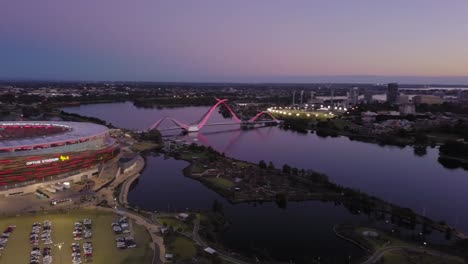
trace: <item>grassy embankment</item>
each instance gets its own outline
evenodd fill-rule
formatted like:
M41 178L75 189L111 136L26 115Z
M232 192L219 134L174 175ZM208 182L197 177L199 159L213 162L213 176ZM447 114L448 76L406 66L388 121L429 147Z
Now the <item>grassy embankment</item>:
M160 146L160 144L154 142L148 141L138 141L136 142L130 146L130 150L136 153L145 152L143 151L148 151L159 148Z

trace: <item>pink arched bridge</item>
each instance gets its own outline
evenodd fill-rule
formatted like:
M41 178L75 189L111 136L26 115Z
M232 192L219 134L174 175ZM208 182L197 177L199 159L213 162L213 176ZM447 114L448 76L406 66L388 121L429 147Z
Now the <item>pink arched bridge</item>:
M168 120L175 124L177 126L169 128L163 129L160 130L182 129L188 132L194 132L198 131L205 126L228 125L234 124L249 125L265 121L258 121L257 119L264 115L271 117L272 121L277 123L281 122L268 112L264 111L260 112L256 115L248 120L243 121L237 116L230 106L226 103L228 99L220 99L216 98L217 103L210 108L197 122L190 124L186 124L171 117L167 116L156 121L149 129L150 130L156 129L160 126L163 121ZM221 105L221 104L225 106L231 114L234 121L226 123L216 123L206 124L217 107Z

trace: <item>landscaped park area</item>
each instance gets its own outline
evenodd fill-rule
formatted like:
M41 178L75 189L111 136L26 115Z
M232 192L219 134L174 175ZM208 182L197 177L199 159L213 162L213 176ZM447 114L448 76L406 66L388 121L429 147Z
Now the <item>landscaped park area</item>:
M415 242L404 241L392 235L381 232L374 228L366 227L360 227L346 226L342 225L337 228L339 230L339 234L344 235L352 241L369 249L373 256L363 263L368 264L380 261L382 261L377 263L398 264L425 263L430 264L437 264L441 263L448 264L465 263L462 259L441 253L426 246L426 244L418 244Z
M114 222L118 221L120 216L114 213L95 210L96 209L84 209L50 213L40 213L17 216L5 217L0 217L0 232L11 226L15 226L0 256L0 264L21 263L29 263L32 255L31 253L34 246L40 248L41 256L45 248L51 248L52 263L72 263L72 247L72 243L78 243L81 249L81 256L82 260L75 260L73 263L86 263L86 256L89 249L88 243L84 246L85 242L91 242L92 246L92 251L91 256L93 264L118 263L152 263L153 251L150 247L151 239L145 228L134 223L130 223L130 233L123 235L116 235L111 225ZM39 235L39 241L37 245L33 245L30 238L34 223L43 223L48 220L51 224L51 240L47 241L41 240L41 235L44 231L40 228ZM77 237L76 233L78 222L83 223L84 219L89 219L92 224L92 237ZM118 249L116 246L116 237L129 236L133 237L136 244L135 248ZM82 230L86 231L86 227Z

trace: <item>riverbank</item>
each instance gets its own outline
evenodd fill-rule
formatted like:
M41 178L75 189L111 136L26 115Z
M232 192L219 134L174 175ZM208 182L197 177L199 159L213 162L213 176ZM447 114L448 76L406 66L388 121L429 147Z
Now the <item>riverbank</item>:
M463 234L441 221L437 222L417 214L411 210L394 205L377 198L369 196L363 193L331 183L326 176L315 172L307 172L293 168L284 167L280 170L275 168L270 164L259 165L228 158L210 148L200 146L177 144L172 141L173 146L164 149L170 149L174 151L166 154L178 159L187 161L191 164L184 169L184 175L199 181L209 188L215 191L233 203L273 201L280 207L287 207L288 201L297 201L316 200L338 204L343 206L353 213L362 214L385 215L400 226L404 226L409 229L413 229L417 226L422 226L423 230L437 230L441 232L448 232L456 237L462 238ZM426 233L431 231L422 231Z
M322 137L331 137L344 136L354 140L382 145L391 145L403 147L407 146L430 147L444 144L448 141L453 141L463 139L464 133L456 128L451 129L440 125L424 126L405 128L399 125L388 126L384 129L376 129L380 122L370 122L362 120L361 116L342 114L333 115L325 119L316 116L311 113L309 118L303 113L299 116L282 115L272 112L277 118L283 120L283 128L301 133L307 133L310 131ZM388 120L408 120L413 121L417 118L413 116L401 117L383 117L381 121Z

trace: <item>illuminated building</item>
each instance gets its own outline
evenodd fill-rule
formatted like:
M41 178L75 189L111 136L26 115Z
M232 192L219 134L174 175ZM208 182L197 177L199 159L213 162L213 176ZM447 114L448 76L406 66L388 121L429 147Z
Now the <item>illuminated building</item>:
M44 121L13 121L11 122L0 122L0 191L46 181L60 179L91 170L99 171L99 166L116 156L119 152L119 147L115 140L109 136L108 127L96 124L76 122Z

